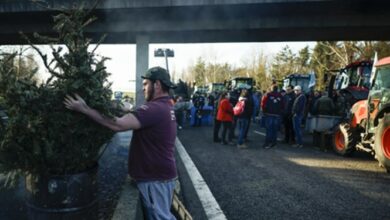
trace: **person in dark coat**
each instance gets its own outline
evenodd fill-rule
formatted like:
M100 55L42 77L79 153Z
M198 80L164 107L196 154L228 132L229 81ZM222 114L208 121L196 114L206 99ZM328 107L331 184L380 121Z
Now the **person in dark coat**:
M275 84L271 88L271 92L269 92L265 95L263 97L261 106L265 117L266 134L266 138L263 147L267 149L275 146L277 141L277 136L280 126L281 117L283 113L284 105L283 99L282 95L278 92L278 88Z
M305 111L306 100L306 96L302 93L302 89L299 85L294 87L294 91L296 95L292 108L293 120L293 125L295 136L296 144L292 146L300 148L303 147L302 132L301 126Z
M245 89L243 89L241 93L239 98L239 102L243 102L244 103L244 107L243 112L237 115L238 120L237 120L239 131L238 139L238 143L237 147L241 149L247 148L247 147L244 143L244 139L246 130L253 111L253 106L251 106L251 104L248 100L249 94L247 90Z
M253 115L254 109L254 105L253 96L251 92L249 91L251 90L247 90L248 93L247 98L247 105L248 105L250 109L248 109L248 114L252 115L250 116L245 130L244 137L244 142L245 142L249 141L248 136L248 134L251 122L251 119Z
M289 85L286 89L286 95L283 97L284 101L284 106L283 121L285 133L284 141L288 144L289 143L294 143L295 141L292 119L292 107L294 102L295 96L293 89L293 86Z

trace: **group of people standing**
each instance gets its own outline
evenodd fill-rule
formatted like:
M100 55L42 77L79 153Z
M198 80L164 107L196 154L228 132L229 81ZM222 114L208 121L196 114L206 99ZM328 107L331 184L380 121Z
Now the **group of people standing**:
M325 93L321 98L321 93L317 91L307 97L303 92L301 86L287 86L286 90L279 90L278 85L272 85L269 92L264 92L259 96L246 89L241 90L239 98L231 97L231 93L225 92L221 93L220 97L215 106L216 111L214 123L214 142L221 142L222 144L237 144L238 148L248 148L245 144L251 121L256 122L255 118L258 114L258 110L262 110L262 117L261 119L266 130L266 135L263 147L267 149L274 147L277 143L277 137L282 125L284 132L284 142L294 147L300 148L303 147L303 140L302 125L307 114L315 115L319 114L338 115L342 116L346 114L346 101L339 91L335 91L331 99ZM235 134L236 127L238 127L237 143L231 141L236 138ZM239 112L234 111L241 105L244 109ZM220 137L219 131L222 126L222 133Z
M262 98L261 102L261 106L263 113L263 120L265 121L266 135L265 142L262 146L267 149L275 146L277 142L277 135L283 121L285 135L284 140L287 144L294 144L291 146L300 148L303 147L301 124L305 114L306 96L302 92L302 88L298 85L293 88L290 84L286 89L285 93L279 92L277 86L273 85L270 92L266 93Z
M214 126L214 135L213 133L214 142L220 142L223 144L237 145L239 149L247 148L246 142L251 120L256 114L256 108L260 107L263 114L262 121L263 119L266 130L266 138L263 147L267 149L275 146L277 142L277 135L283 122L285 134L284 140L286 144L290 144L294 147L303 147L301 125L304 117L306 104L306 96L303 94L300 86L288 86L285 91L279 91L277 86L273 85L268 93L266 93L260 97L254 97L256 93L252 94L249 90L243 89L240 93L239 98L232 98L229 92L225 92L221 93L215 107L216 111ZM236 127L238 127L237 143L232 142L235 137L235 133ZM222 126L222 132L220 137L219 131Z
M246 89L242 89L239 95L238 99L234 97L231 97L231 94L227 92L222 92L217 103L215 107L216 111L216 115L214 123L214 142L220 142L223 144L227 144L234 145L233 139L237 138L237 147L241 149L247 148L246 141L248 141L247 137L250 124L254 109L254 105L252 95L250 91ZM219 131L222 124L222 130L221 139L219 136ZM236 127L238 127L238 136L236 138L235 134Z

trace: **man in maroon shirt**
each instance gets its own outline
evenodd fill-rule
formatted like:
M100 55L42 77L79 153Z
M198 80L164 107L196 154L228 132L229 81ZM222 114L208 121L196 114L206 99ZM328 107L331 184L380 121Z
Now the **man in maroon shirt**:
M146 103L137 108L134 113L130 113L118 118L109 118L103 115L94 109L90 108L80 96L76 94L75 97L67 96L64 103L67 108L85 114L97 122L115 131L134 130L130 145L129 164L129 175L136 181L146 213L147 219L175 219L170 211L177 174L174 152L176 133L176 120L172 103L169 96L169 89L176 87L170 80L170 76L166 70L160 67L152 67L143 76L143 90Z

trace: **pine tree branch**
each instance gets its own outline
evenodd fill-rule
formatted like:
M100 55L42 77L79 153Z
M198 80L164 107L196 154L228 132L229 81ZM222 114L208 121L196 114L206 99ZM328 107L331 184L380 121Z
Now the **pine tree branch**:
M55 49L52 45L50 46L52 50L52 54L56 62L60 65L63 70L65 70L69 69L69 65L65 62L64 61L61 57L59 53L61 52L61 50L60 48L57 52ZM58 77L57 75L56 77ZM62 75L61 76L62 78Z
M43 54L41 50L31 42L29 38L21 32L22 37L26 40L33 49L38 53L42 60L47 70L53 75L59 78L63 78L60 74L60 73L55 72L54 69L51 68L47 61L47 55Z
M96 45L92 51L91 53L94 54L97 49L104 40L106 39L107 35L108 34L104 34L96 44Z

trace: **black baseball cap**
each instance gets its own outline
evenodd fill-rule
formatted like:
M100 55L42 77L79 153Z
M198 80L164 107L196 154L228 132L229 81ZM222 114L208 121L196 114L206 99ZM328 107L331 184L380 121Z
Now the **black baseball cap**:
M175 84L171 82L169 72L168 74L167 70L161 67L152 67L146 71L144 75L140 76L144 79L155 80L159 80L166 86L173 89L177 87L176 86Z

